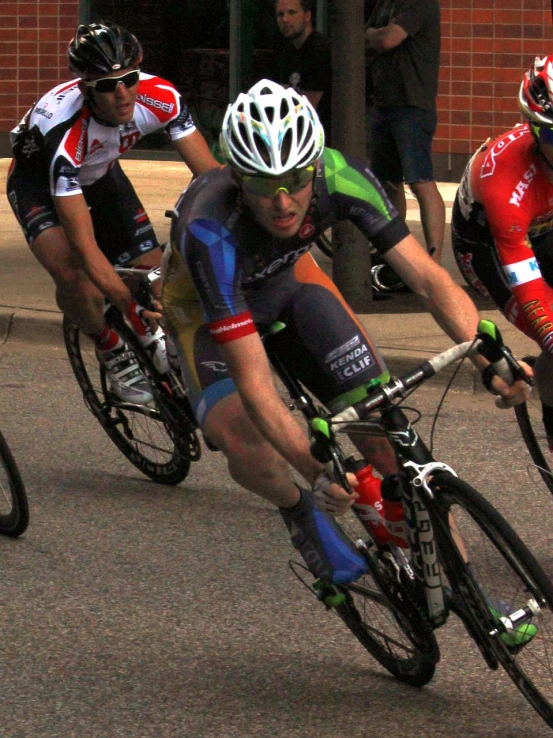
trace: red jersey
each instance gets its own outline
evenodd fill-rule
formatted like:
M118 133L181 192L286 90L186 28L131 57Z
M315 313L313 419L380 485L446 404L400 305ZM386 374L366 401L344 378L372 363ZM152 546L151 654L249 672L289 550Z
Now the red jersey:
M537 152L535 141L527 125L521 125L482 146L468 164L460 184L458 200L461 211L466 220L472 215L482 227L488 227L494 241L504 274L516 302L510 307L514 314L509 317L514 323L518 310L523 312L544 349L553 351L553 308L546 297L547 287L534 254L531 239L553 231L553 184L546 175L552 176Z

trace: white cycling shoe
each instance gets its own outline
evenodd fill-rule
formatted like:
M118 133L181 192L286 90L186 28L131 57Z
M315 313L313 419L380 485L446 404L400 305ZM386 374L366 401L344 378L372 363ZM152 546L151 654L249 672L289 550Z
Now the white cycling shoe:
M146 336L138 336L141 343L151 356L155 367L160 373L164 374L169 371L169 366L166 347L166 339L164 331L159 327L155 333L148 332Z
M149 383L137 363L135 355L126 344L120 348L113 351L98 354L98 358L106 370L106 375L111 391L117 395L123 401L135 404L146 405L154 400Z

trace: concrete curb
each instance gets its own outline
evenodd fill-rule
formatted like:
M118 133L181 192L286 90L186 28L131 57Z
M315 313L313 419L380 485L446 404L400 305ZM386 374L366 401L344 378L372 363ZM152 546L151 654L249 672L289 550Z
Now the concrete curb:
M1 306L0 311L0 347L17 343L45 345L59 349L65 349L63 341L62 326L62 312L50 311L39 311L16 307Z
M62 329L62 313L55 311L39 311L16 307L1 306L0 311L0 347L11 347L36 345L65 352ZM392 375L401 376L437 352L410 347L405 349L394 347L381 349ZM478 373L470 362L465 361L461 366L454 381L453 391L471 393L484 391ZM457 367L451 366L441 372L431 381L442 386L449 382Z

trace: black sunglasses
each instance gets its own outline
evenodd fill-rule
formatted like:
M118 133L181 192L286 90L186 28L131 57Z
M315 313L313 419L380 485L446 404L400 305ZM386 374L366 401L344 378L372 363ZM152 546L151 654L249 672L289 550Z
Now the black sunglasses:
M85 86L93 88L100 93L114 93L118 84L121 83L128 89L136 85L139 81L140 70L134 70L117 77L109 77L88 81L84 80Z

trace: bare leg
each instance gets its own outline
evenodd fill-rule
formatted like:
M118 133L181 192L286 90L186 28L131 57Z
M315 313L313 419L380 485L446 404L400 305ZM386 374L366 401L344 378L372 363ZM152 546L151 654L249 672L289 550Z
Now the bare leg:
M91 335L98 333L104 327L104 318L103 311L104 301L103 296L87 277L80 265L79 261L72 251L62 227L54 227L45 231L36 239L32 249L34 255L46 269L52 277L56 285L56 300L60 310L74 322L84 334Z
M227 459L230 475L238 484L279 507L291 507L299 501L299 492L291 477L287 463L261 435L255 427L246 412L237 392L219 401L206 418L203 428L207 435L224 454Z
M441 263L441 258L442 254L445 230L445 205L443 199L435 181L410 183L410 187L418 202L421 216L421 221L427 249L431 254L434 249L432 258L438 263Z

